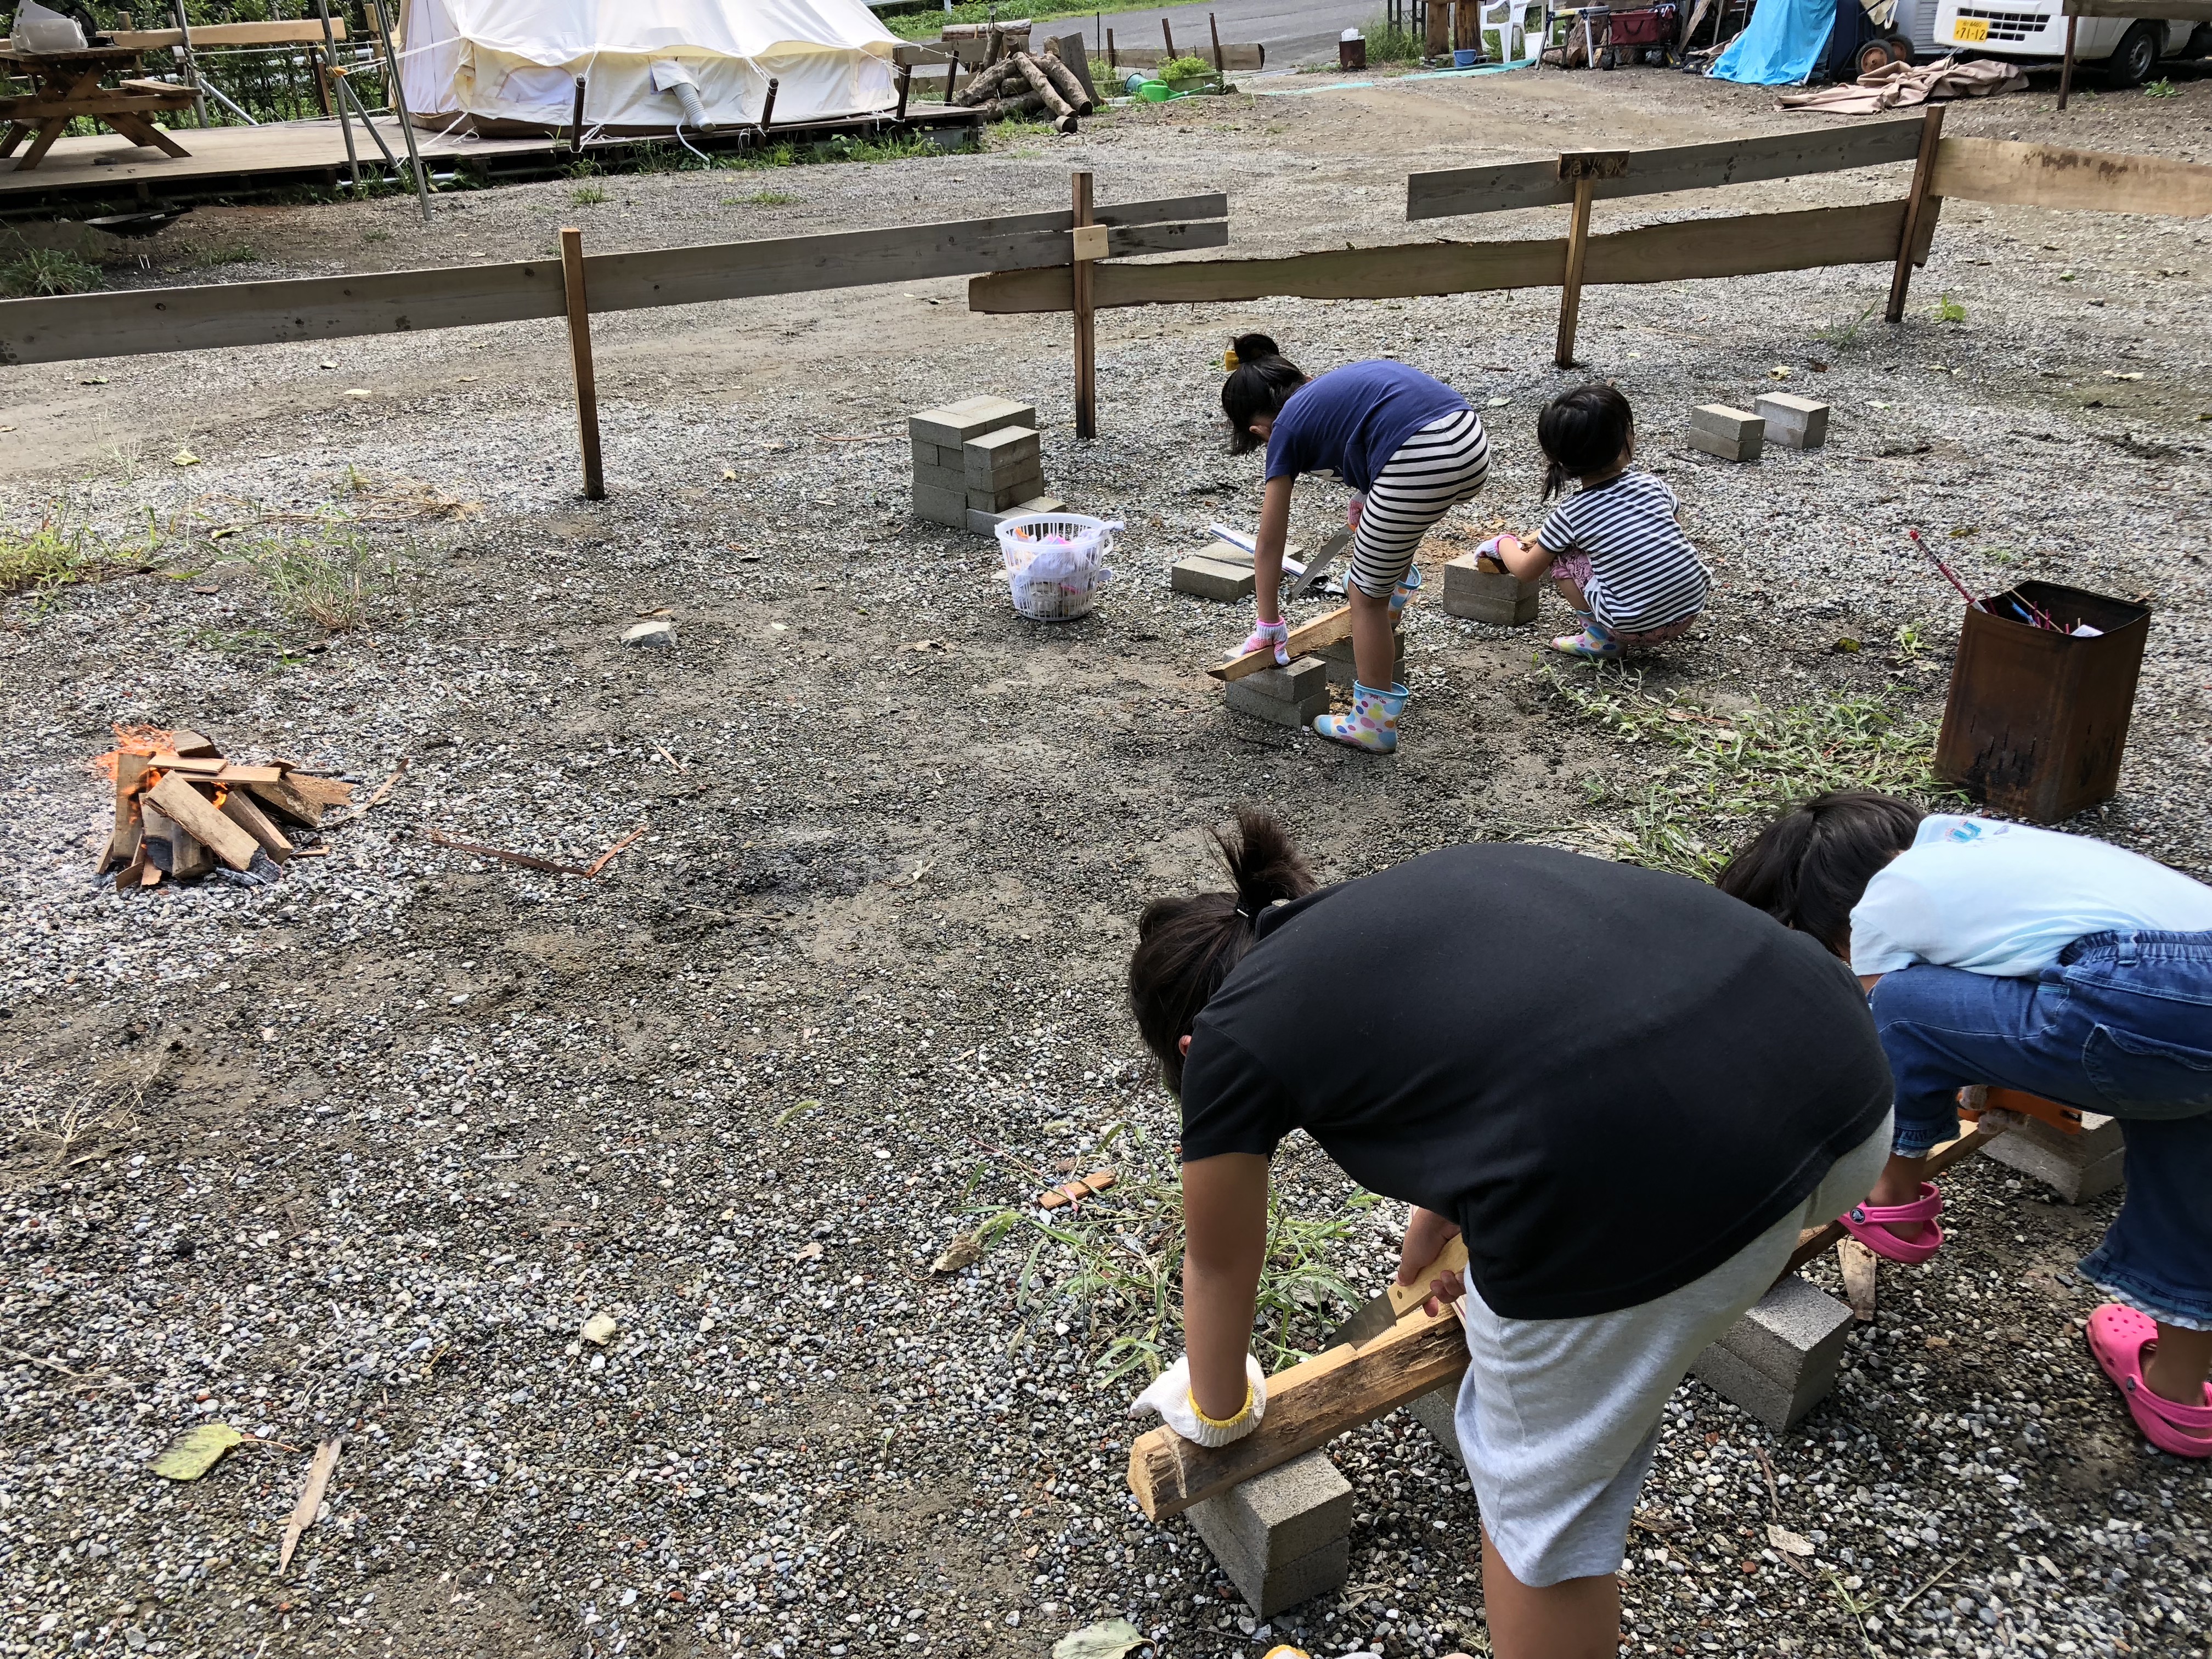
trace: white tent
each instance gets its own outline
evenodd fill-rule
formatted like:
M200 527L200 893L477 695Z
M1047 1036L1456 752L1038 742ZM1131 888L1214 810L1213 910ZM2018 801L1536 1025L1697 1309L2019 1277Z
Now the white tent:
M896 105L891 57L897 42L860 0L403 0L400 52L406 105L419 124L447 126L460 119L477 131L565 129L572 119L576 78L586 79L586 131L661 132L699 124L670 82L687 74L708 124L735 125L758 122L771 77L779 82L773 117L777 125L888 110Z

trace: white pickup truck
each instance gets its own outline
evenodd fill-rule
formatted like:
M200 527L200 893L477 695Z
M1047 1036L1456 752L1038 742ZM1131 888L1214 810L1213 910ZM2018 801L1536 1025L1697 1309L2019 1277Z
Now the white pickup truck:
M1934 0L1932 40L1921 50L1963 51L1974 55L2056 62L2065 51L2067 21L2060 0ZM2075 56L2078 63L2098 64L2106 84L2133 88L2150 79L2160 58L2203 58L2212 47L2212 24L2170 19L2083 17L2078 20Z

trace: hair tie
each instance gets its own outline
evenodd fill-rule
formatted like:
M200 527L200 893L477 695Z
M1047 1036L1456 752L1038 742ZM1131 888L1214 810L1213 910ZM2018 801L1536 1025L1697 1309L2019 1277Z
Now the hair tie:
M1250 924L1256 925L1256 919L1253 912L1238 904L1235 908L1235 914Z

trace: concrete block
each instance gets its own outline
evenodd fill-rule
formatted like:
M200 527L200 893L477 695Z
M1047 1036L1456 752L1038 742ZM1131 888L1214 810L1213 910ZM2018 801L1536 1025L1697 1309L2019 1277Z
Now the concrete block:
M914 468L914 482L916 486L965 495L969 486L964 470L957 466L947 467L917 464Z
M1826 1396L1833 1383L1853 1317L1848 1306L1793 1274L1787 1276L1692 1364L1692 1373L1778 1433L1792 1425Z
M913 415L909 420L910 439L959 449L972 439L1004 427L1018 425L1033 428L1037 425L1034 406L994 396L980 395Z
M1331 700L1326 686L1299 697L1275 697L1249 687L1249 678L1224 683L1224 703L1231 709L1289 727L1301 727L1329 711Z
M1294 701L1327 692L1326 664L1317 657L1304 656L1293 659L1286 667L1264 669L1225 684L1245 686L1261 696L1280 701Z
M1811 450L1824 446L1831 405L1791 394L1767 393L1756 399L1756 411L1764 422L1764 434L1784 447Z
M1328 682L1331 685L1348 690L1355 684L1352 644L1349 638L1317 649L1314 653L1326 663ZM1404 636L1401 630L1395 633L1396 659L1393 673L1399 681L1404 681L1406 664Z
M1032 427L1009 426L994 429L963 444L960 452L970 488L985 488L1000 480L1042 470L1041 436Z
M1756 459L1762 452L1765 424L1759 416L1723 404L1701 405L1692 409L1687 436L1692 447L1728 459L1743 461Z
M1464 1467L1464 1455L1456 1434L1455 1418L1458 1385L1455 1383L1436 1389L1413 1401L1406 1408L1421 1425L1457 1467Z
M962 470L964 465L959 449L956 447L950 449L932 441L910 438L910 452L913 463L917 469L927 466L939 467L951 470Z
M1219 600L1237 600L1251 596L1255 591L1255 578L1251 567L1219 563L1207 558L1190 557L1177 562L1170 568L1170 586L1173 591Z
M1509 574L1481 570L1475 555L1469 555L1449 562L1444 568L1443 608L1448 614L1501 626L1521 626L1536 619L1542 585L1540 580L1522 581Z
M2081 1133L2069 1136L2038 1119L2027 1119L1986 1145L1983 1155L2046 1183L2066 1203L2079 1203L2118 1188L2124 1179L2124 1141L2118 1119L2084 1111Z
M622 643L627 646L651 647L667 647L675 645L675 629L672 622L663 619L637 623L626 630L622 636Z
M978 488L971 483L965 492L965 505L972 509L1001 514L1042 491L1043 480L1041 473L1032 472L987 488Z
M967 502L964 492L946 491L918 485L914 489L913 512L917 518L963 528L967 521Z
M1030 498L1002 513L980 512L971 509L967 513L967 526L972 532L982 535L993 535L1002 520L1007 518L1035 514L1051 514L1063 511L1066 503L1059 498L1041 495Z
M1323 1452L1316 1449L1188 1510L1192 1523L1257 1616L1263 1619L1342 1585L1347 1578L1353 1490Z

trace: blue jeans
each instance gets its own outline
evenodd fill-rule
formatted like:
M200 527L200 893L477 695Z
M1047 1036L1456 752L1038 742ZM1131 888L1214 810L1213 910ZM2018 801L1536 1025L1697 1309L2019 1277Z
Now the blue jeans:
M2159 1321L2191 1329L2212 1329L2212 933L2136 932L2096 933L2069 945L2056 965L2033 978L2001 978L1923 963L1882 977L1869 1001L1895 1082L1895 1152L1915 1158L1957 1133L1956 1091L1974 1083L2010 1087L2123 1121L2126 1199L2106 1239L2081 1265L2085 1276Z

